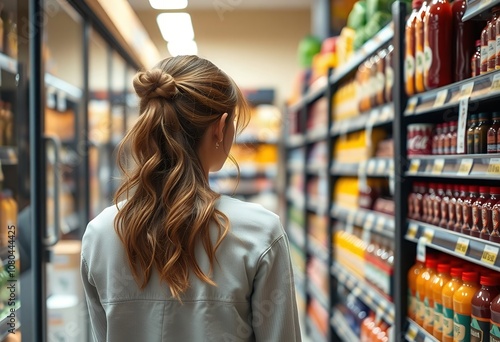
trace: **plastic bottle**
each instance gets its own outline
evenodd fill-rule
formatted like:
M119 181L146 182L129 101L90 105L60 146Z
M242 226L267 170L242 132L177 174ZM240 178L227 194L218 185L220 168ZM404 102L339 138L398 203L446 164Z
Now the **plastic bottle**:
M489 113L480 113L479 116L478 122L474 130L474 154L487 154L487 134L490 127L490 123L489 119L490 117Z
M426 15L424 31L424 82L427 90L438 88L452 83L452 66L449 62L450 54L452 50L452 9L447 0L433 0L430 4Z
M446 150L446 143L447 137L449 130L449 123L443 123L442 125L442 129L438 139L438 154L440 155L444 155L449 154L449 151Z
M416 321L420 326L423 326L426 315L426 312L429 304L429 300L426 295L426 285L436 271L438 260L429 256L425 260L425 267L420 273L417 278L416 287L417 306Z
M439 148L440 142L440 138L442 134L443 128L443 124L437 124L435 128L435 130L432 141L432 154L434 155L438 155L442 154L442 149L441 152Z
M375 326L375 312L371 311L373 312L370 312L369 316L363 320L360 331L360 340L363 341L367 341L371 331L372 331Z
M470 62L471 58L474 54L474 35L473 24L469 21L461 21L466 9L466 0L456 0L451 3L452 11L453 33L453 81L457 82L465 79L471 77L471 67Z
M490 233L489 240L493 242L500 243L500 202L497 202L492 208L492 229Z
M407 275L408 279L408 316L413 320L417 319L416 318L417 306L416 285L417 278L424 268L424 263L418 260L417 259L415 263L409 270Z
M445 195L445 188L444 184L440 183L438 183L437 187L437 191L433 201L433 219L431 223L436 226L438 226L441 220L441 204L443 199Z
M462 279L463 283L461 287L458 288L453 295L454 326L453 333L453 342L468 342L470 338L470 330L472 306L471 302L475 294L479 289L479 273L474 271L466 271L462 273Z
M428 195L426 203L427 207L427 218L425 222L430 223L432 223L434 216L433 204L435 196L436 196L436 188L437 184L435 183L431 183L430 182L429 187Z
M473 185L469 186L469 195L464 201L462 206L463 210L463 223L461 231L461 233L468 235L470 235L470 231L472 227L473 222L472 221L472 206L473 202L475 202L478 196L478 192L479 190L477 186L471 186Z
M472 77L479 76L481 73L481 40L476 40L475 44L476 48L475 52L471 58L471 73Z
M497 6L492 9L492 17L488 24L488 72L494 71L496 68L496 25L500 12L500 7Z
M497 295L492 301L490 307L490 312L491 316L490 321L490 340L488 340L492 342L496 342L500 341L500 295Z
M500 201L500 187L490 187L489 194L490 192L490 198L482 205L481 212L482 229L480 233L480 238L485 240L489 240L489 237L493 229L492 218L492 210L494 205Z
M427 330L434 335L433 336L440 340L442 336L443 328L442 322L443 316L443 311L442 292L444 285L450 281L451 277L450 272L451 268L450 264L439 263L437 267L437 274L433 277L431 286L433 295L434 303L434 310L433 327L432 331Z
M500 112L494 112L492 116L493 117L493 121L487 133L487 152L488 154L493 153L497 153L498 151L498 141L497 137L500 129Z
M480 282L481 287L474 295L471 302L472 306L471 317L470 341L490 341L490 335L489 337L490 327L491 311L490 309L491 303L495 297L497 297L500 293L500 276L493 274L481 275Z
M461 232L462 226L464 222L463 221L463 205L464 201L468 196L468 187L464 184L460 185L460 193L458 197L455 205L455 209L456 213L455 214L455 223L452 230L456 232Z
M423 1L420 10L418 11L417 18L415 26L415 54L416 58L415 79L415 87L416 93L420 93L425 91L424 72L424 30L426 18L428 7L428 1Z
M416 38L416 25L418 12L422 6L422 0L412 0L412 12L409 17L406 23L405 34L406 41L405 60L405 79L406 91L409 97L410 96L415 94L415 72L416 64L415 60Z
M489 42L488 29L490 22L491 21L488 21L483 29L481 33L480 39L481 41L481 75L487 73L488 69L488 44Z
M408 217L412 219L416 218L415 217L415 206L416 198L418 191L418 187L419 183L418 182L414 182L412 185L412 191L408 197Z
M440 210L441 218L439 224L440 227L446 229L448 225L449 221L449 208L450 202L453 198L452 185L446 183L445 188L445 192L443 197L442 197Z
M471 115L468 120L467 125L468 125L466 143L467 141L467 149L466 153L470 154L474 154L474 132L478 122L478 115L476 114L471 114Z
M453 342L453 319L454 315L453 306L453 298L454 294L458 288L463 285L462 278L463 268L459 267L452 267L450 271L451 280L446 283L443 287L442 293L443 313L442 312L443 317L442 322L443 326L442 339L440 339L444 342Z
M427 192L426 188L426 184L424 182L420 182L418 187L418 191L415 197L414 208L415 217L413 218L416 220L422 220L424 207L423 204L423 198L426 192Z
M480 237L480 233L482 229L482 221L481 217L483 204L488 200L489 196L489 187L485 186L479 186L479 197L473 202L472 207L472 225L471 229L469 233L472 236L476 237Z
M457 201L460 196L460 186L454 183L452 191L452 195L449 201L448 208L448 220L446 224L445 228L449 230L454 230L454 227L456 223L456 209Z

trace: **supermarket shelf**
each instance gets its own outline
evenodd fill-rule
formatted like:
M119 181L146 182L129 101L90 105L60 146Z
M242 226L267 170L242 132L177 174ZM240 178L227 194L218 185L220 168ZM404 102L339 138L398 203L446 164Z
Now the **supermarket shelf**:
M311 340L310 342L325 342L327 339L320 331L316 325L312 320L311 318L307 317L306 319L307 329L310 335L309 336Z
M466 11L463 16L462 20L464 21L469 20L475 17L479 16L483 18L492 17L488 10L491 8L500 4L500 0L469 0L468 2Z
M307 283L307 289L308 294L315 298L328 313L329 310L329 303L328 298L330 297L313 282L315 281L309 280Z
M373 109L367 112L362 113L358 116L352 118L335 121L332 126L330 132L332 136L337 136L365 129L369 127L374 127L382 125L387 124L393 121L394 117L394 108L393 104L388 104Z
M310 211L315 213L319 216L323 216L327 215L328 210L327 205L327 198L323 199L311 197L308 198L307 209Z
M500 179L500 154L480 154L476 155L465 155L429 156L419 156L411 157L410 162L409 169L405 174L406 176L429 177L438 177L468 179Z
M288 237L291 242L299 248L303 250L304 252L305 248L305 233L302 227L296 223L290 220L288 224Z
M426 237L425 245L429 247L494 270L500 272L500 258L497 257L500 250L500 245L496 243L455 232L432 225L412 220L408 220L409 225L405 238L410 241L415 242L423 241L419 239Z
M322 76L315 81L309 88L308 92L301 97L297 102L293 104L288 107L288 111L293 112L297 111L303 107L317 100L326 94L328 80L326 76Z
M489 73L455 83L436 89L412 96L408 101L404 116L412 116L437 112L449 109L456 110L459 105L460 99L464 97L469 97L468 104L475 104L497 101L500 96L500 71L495 71Z
M333 175L342 176L354 176L363 175L373 177L387 177L391 176L394 172L394 163L393 159L385 158L372 158L364 162L358 163L347 163L333 162L329 172Z
M330 83L335 84L339 82L355 69L368 58L377 52L381 48L386 44L393 38L394 34L392 23L390 23L376 34L374 37L367 42L353 55L349 58L349 62L335 69L331 76Z
M288 189L286 192L286 197L289 202L293 203L296 208L303 209L305 206L305 195L300 192L294 189Z
M53 88L60 92L64 93L65 95L77 100L81 99L83 95L83 91L73 85L54 76L50 74L45 74L44 81L45 79L45 85Z
M328 128L325 126L321 126L315 128L311 130L306 133L306 141L309 143L314 143L319 141L326 140L328 136Z
M315 175L322 175L327 173L327 166L326 164L316 163L311 163L311 164L307 166L306 170L308 174Z
M293 173L302 173L304 170L304 164L300 161L293 161L288 163L287 164L287 168L288 172Z
M286 146L289 148L293 148L300 147L304 145L306 141L305 135L301 134L296 134L289 136L287 141L286 142Z
M17 149L15 147L7 146L0 146L0 161L1 165L17 165L18 163Z
M334 308L332 317L330 321L331 326L334 328L340 338L345 342L360 342L360 337L355 334L350 328L342 313L338 309Z
M395 233L395 217L382 213L370 210L359 208L347 208L334 204L330 212L331 216L336 219L345 222L350 222L359 227L363 227L364 230L373 231L391 238L393 238Z
M338 281L348 288L354 295L362 300L372 310L381 315L388 324L394 324L395 312L394 304L387 299L384 294L383 294L363 280L351 273L338 263L334 262L331 268L331 274L338 279Z
M408 341L421 342L440 342L433 335L428 333L426 330L419 326L416 322L409 318L407 318L408 326L405 337Z
M325 265L329 265L329 260L328 249L324 246L316 239L312 236L308 234L308 250L309 254L314 256L318 259L322 261Z
M4 70L13 74L17 74L18 70L18 64L17 60L10 57L4 54L0 53L0 69Z
M12 329L6 324L10 322L9 321L8 315L10 315L10 307L7 306L0 314L3 318L0 321L0 341L2 341L10 334L9 329ZM15 318L16 316L15 322L16 326L14 330L16 331L21 327L20 318L20 306L18 305L15 309Z

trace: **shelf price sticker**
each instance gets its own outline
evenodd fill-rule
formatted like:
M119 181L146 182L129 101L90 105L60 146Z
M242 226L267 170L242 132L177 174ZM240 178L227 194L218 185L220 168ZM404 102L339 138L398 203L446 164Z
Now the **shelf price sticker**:
M425 228L423 236L426 237L427 241L430 243L432 242L434 234L434 230L430 228Z
M351 212L350 212L348 216L347 216L345 229L347 233L352 234L353 234L354 228L355 212L353 211Z
M418 231L418 224L414 223L410 223L407 232L406 237L409 239L415 239L416 236Z
M420 159L412 159L410 164L409 171L411 173L417 173L419 169L420 165Z
M491 86L490 91L495 92L496 92L500 91L500 74L498 73L496 74L495 74L492 80L492 82Z
M435 101L433 106L434 108L443 106L445 103L447 99L448 95L448 89L443 89L437 93Z
M377 162L376 174L379 175L383 175L387 174L388 171L386 165L386 160L384 160L382 159Z
M468 103L469 99L468 97L464 98L461 98L459 102L459 116L457 132L457 153L465 153L466 146L465 145L467 130Z
M385 226L385 223L386 221L384 217L378 217L377 221L376 222L375 230L378 231L383 231Z
M374 174L377 167L377 161L374 159L370 159L368 162L366 170L366 173L372 175L370 174Z
M417 248L417 256L416 256L418 261L425 262L426 258L426 246L428 242L427 238L426 236L422 236L418 239Z
M487 174L494 175L500 175L500 158L491 158L488 166L487 173Z
M488 245L485 245L481 259L482 262L492 265L494 265L498 256L499 248Z
M437 159L434 162L431 173L434 174L441 174L443 170L445 164L445 160L441 158Z
M407 104L406 113L407 115L411 115L415 113L415 111L418 101L418 97L413 97L409 99Z
M363 227L364 230L370 230L373 228L375 220L375 215L370 213L366 217Z
M461 86L460 99L466 98L470 98L471 95L474 87L474 82L470 82Z
M415 341L418 334L418 331L415 325L411 324L410 324L405 337L410 341Z
M473 165L473 159L469 158L466 158L461 161L458 171L458 175L469 175Z
M459 237L457 243L456 242L455 252L462 255L466 255L469 245L469 240L461 237Z

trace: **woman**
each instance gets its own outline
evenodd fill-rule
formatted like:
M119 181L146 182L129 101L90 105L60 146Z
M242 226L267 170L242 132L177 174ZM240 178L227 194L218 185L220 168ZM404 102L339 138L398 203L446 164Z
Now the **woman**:
M221 168L228 157L235 133L245 126L248 110L244 98L232 79L210 62L195 56L180 56L165 59L151 70L136 74L133 83L140 100L140 117L121 143L118 152L118 161L125 177L115 196L115 205L108 208L90 222L83 238L81 271L90 314L92 333L95 340L112 342L135 341L164 341L185 342L208 341L301 341L288 242L278 217L259 206L217 194L209 188L208 174Z

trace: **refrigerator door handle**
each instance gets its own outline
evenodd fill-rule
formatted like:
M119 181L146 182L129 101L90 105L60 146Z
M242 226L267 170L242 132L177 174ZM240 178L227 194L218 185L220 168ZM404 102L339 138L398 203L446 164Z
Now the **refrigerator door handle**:
M45 235L44 241L44 245L47 247L54 246L59 240L61 232L60 221L60 185L59 187L60 180L60 176L58 172L60 163L61 147L61 143L58 137L52 136L44 136L44 140L47 147L49 144L53 146L54 154L54 167L52 168L54 173L54 184L53 188L54 204L54 224L49 228L47 225L47 231Z

